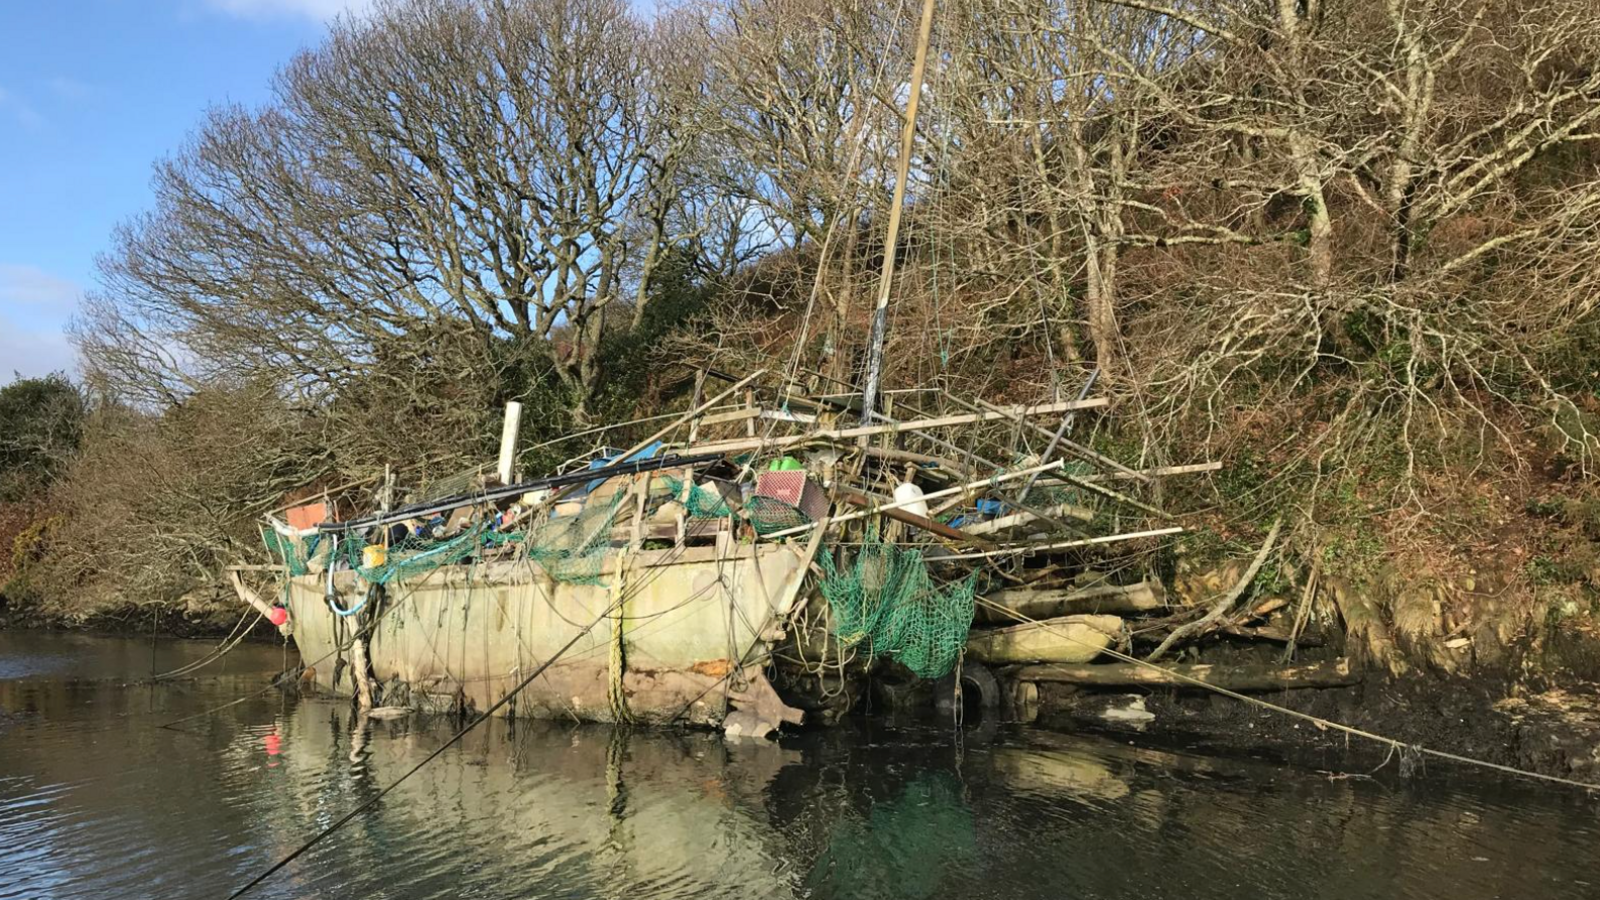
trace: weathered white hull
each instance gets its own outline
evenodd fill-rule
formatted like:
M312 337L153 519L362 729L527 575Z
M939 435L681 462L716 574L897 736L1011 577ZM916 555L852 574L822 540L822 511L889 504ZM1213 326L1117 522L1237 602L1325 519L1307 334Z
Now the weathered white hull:
M638 721L720 724L730 706L759 716L797 719L799 714L782 706L754 661L761 658L760 634L782 620L794 598L793 579L802 576L800 547L765 544L607 554L598 586L553 581L538 564L527 561L447 566L415 580L391 583L370 640L370 669L378 682L406 684L415 705L447 703L458 697L477 710L487 709L576 636L578 641L500 712L510 715L600 721L615 719L608 700L615 616L606 615L620 582L627 597L621 608L623 687L629 713ZM354 633L354 619L339 619L325 601L326 575L293 578L290 601L295 640L320 689L344 694L353 691L348 674L336 673L336 649ZM350 609L367 590L352 572L335 574L340 606ZM744 672L725 677L741 659L748 663Z

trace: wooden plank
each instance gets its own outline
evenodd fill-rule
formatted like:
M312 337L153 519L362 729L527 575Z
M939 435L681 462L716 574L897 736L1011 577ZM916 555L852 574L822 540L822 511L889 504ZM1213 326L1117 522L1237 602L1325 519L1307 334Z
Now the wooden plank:
M807 577L809 569L821 545L823 536L830 521L826 516L818 522L818 528L814 530L793 577L780 595L775 611L778 616L786 616L794 609L796 600Z
M1186 530L1181 525L1157 529L1066 541L1022 544L979 553L968 553L946 558L950 560L969 559L1050 551L1108 544L1143 538L1168 536L1182 533Z
M1206 463L1159 467L1134 470L1129 474L1118 472L1082 476L1084 480L1094 482L1105 480L1125 480L1141 476L1146 480L1150 478L1214 472L1222 469L1223 465L1219 460Z
M985 412L920 419L888 424L821 430L805 434L765 439L740 439L699 445L692 448L696 453L729 453L762 448L775 449L813 441L828 441L843 442L858 438L899 431L909 431L1008 419L1018 416L1047 415L1071 410L1097 408L1107 405L1106 398L1092 398L1084 401L1069 401L1025 407L1012 407L1003 412Z
M726 412L703 416L698 421L699 425L706 426L751 420L759 417L762 411L761 409L743 408Z
M1239 692L1338 687L1356 684L1362 680L1360 674L1353 671L1348 659L1342 658L1334 661L1295 667L1229 667L1212 664L1186 664L1162 666L1150 666L1127 663L1105 664L1047 664L1024 666L1009 673L1010 678L1017 681L1059 683L1098 687L1162 686L1199 689L1210 686Z
M763 409L759 411L759 418L766 420L806 424L815 424L819 418L816 414L804 413L799 413L783 410L773 410Z
M818 419L817 415L759 408L742 408L734 410L705 416L698 420L699 425L712 425L739 422L747 422L755 419L803 424L815 424Z

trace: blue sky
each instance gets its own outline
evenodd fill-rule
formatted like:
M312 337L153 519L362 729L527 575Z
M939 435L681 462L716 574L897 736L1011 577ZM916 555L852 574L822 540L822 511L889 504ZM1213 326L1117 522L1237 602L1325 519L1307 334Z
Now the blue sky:
M178 149L209 105L225 102L259 103L268 100L273 73L297 50L318 41L328 19L346 7L359 8L365 0L0 0L0 382L75 367L72 351L62 332L83 290L94 285L94 257L108 246L113 227L149 206L152 163Z

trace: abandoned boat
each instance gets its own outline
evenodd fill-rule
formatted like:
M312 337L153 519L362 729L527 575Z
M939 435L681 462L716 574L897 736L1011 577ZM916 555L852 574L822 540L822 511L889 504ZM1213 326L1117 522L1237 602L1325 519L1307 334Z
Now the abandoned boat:
M1125 639L1121 614L1165 610L1160 584L1085 582L1084 555L1121 541L1155 542L1182 527L1117 532L1115 527L1162 511L1105 483L1119 478L1138 486L1154 480L1063 437L1073 414L1105 404L1092 398L1016 407L966 405L970 411L839 428L839 401L755 385L759 372L701 403L626 451L602 449L542 479L515 477L519 409L509 408L498 467L396 504L393 475L365 495L312 494L269 516L262 534L275 559L276 585L258 590L233 573L240 595L293 637L304 663L303 684L359 703L591 721L701 724L755 736L801 721L828 722L850 710L880 676L884 683L953 678L979 688L994 681L952 673L1090 661ZM1051 438L1040 454L1013 452L1006 466L954 447L987 422L1019 434L1024 426ZM1068 416L1055 433L1032 424L1034 416ZM363 501L371 512L340 518ZM739 391L743 404L717 407ZM667 443L685 427L688 440Z

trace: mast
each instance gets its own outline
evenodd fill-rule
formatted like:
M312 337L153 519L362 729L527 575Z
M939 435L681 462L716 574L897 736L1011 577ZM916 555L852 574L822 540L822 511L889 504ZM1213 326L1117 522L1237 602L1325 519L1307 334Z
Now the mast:
M870 425L874 417L875 404L881 381L882 360L887 328L887 308L896 261L896 249L922 86L936 0L924 0L900 146L897 175L888 225L877 301L871 329L870 346L863 389L862 424Z

